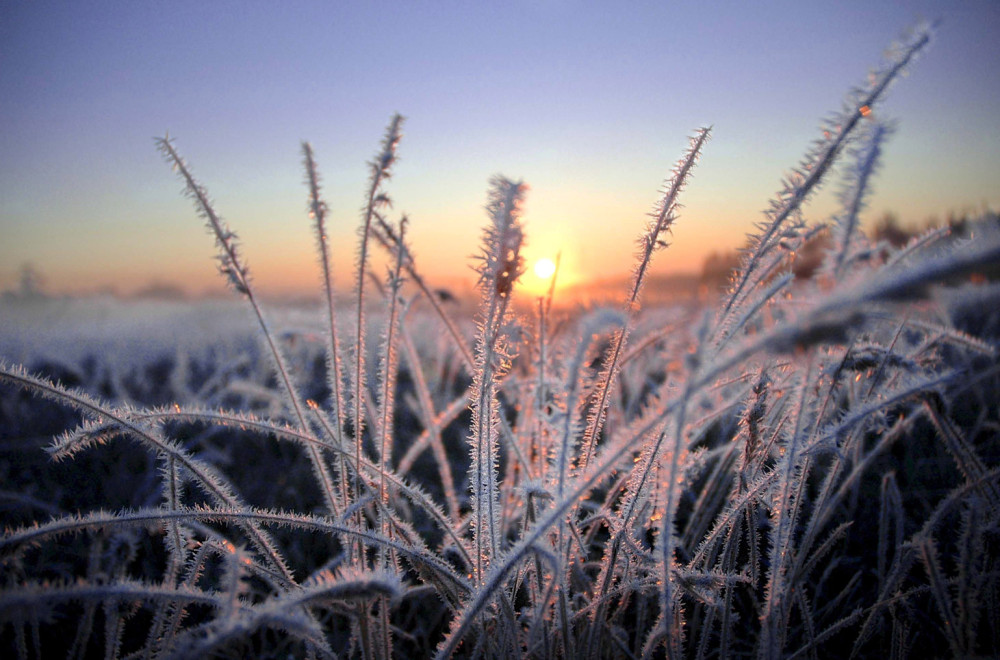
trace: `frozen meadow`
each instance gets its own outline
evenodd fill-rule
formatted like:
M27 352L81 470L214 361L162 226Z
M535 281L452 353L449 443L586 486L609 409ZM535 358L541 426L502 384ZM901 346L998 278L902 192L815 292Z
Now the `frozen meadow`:
M698 129L667 179L645 227L639 226L634 274L616 306L567 310L553 305L552 294L520 299L516 283L523 271L525 184L498 176L489 183L473 312L438 294L407 245L408 219L393 216L389 185L402 135L402 117L394 116L372 161L358 236L355 278L346 294L334 294L319 166L308 143L301 145L307 198L323 277L322 301L312 309L270 307L258 298L236 235L170 139L157 144L216 242L220 272L235 295L233 303L119 303L109 300L2 301L0 309L0 649L9 657L714 658L991 657L1000 649L1000 374L998 370L1000 226L989 213L956 237L943 227L897 248L870 240L859 227L888 129L871 110L932 36L924 26L907 35L829 121L774 198L726 285L702 305L645 306L648 266L666 244L686 187L697 185L697 160L711 157L710 128ZM804 220L803 206L822 183L839 186L841 210L821 226ZM791 264L819 236L825 237L817 269L797 278ZM371 273L373 252L386 255L390 273Z

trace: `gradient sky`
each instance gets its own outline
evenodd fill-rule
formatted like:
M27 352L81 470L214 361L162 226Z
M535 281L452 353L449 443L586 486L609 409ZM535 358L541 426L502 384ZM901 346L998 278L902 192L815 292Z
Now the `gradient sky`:
M411 216L411 238L419 266L432 281L450 284L472 279L468 258L477 248L488 178L499 173L530 184L525 214L531 259L563 251L565 281L622 276L631 269L634 244L662 182L697 126L713 124L713 137L685 194L670 250L657 254L655 272L696 271L709 251L738 248L779 186L779 180L817 136L819 119L838 108L848 87L861 82L889 43L920 18L944 19L931 48L894 88L878 114L898 120L867 216L872 221L891 209L909 224L963 210L1000 207L1000 4L997 0L776 2L306 2L65 2L0 0L0 289L13 287L22 263L34 263L52 291L135 290L156 282L177 282L193 292L222 287L213 263L213 243L152 141L168 131L239 237L256 282L266 292L315 291L318 273L305 202L299 141L311 140L323 175L340 285L349 285L367 168L392 112L407 116L398 167L389 188L396 210ZM823 220L834 210L835 178L807 210L810 220Z

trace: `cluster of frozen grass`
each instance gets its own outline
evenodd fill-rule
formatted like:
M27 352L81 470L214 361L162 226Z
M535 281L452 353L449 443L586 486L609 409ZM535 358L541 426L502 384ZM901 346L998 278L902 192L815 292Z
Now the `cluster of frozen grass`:
M307 344L272 330L234 235L170 140L158 143L216 240L221 274L249 307L259 331L256 357L235 367L223 360L167 366L177 399L157 408L105 400L4 363L0 367L7 429L24 429L53 402L79 415L47 448L52 460L81 462L139 484L132 498L109 487L80 503L67 488L49 505L36 480L4 498L15 503L0 544L0 641L19 657L246 657L779 657L987 655L998 649L1000 465L996 336L955 313L941 287L956 286L1000 259L1000 240L977 228L974 241L945 244L946 230L927 233L899 251L870 243L858 223L886 132L871 110L931 36L925 27L907 36L822 128L822 136L788 176L716 304L698 311L639 309L648 266L664 243L711 130L699 129L669 177L638 243L635 272L620 309L596 309L567 319L552 310L552 293L515 310L516 282L522 271L524 185L501 177L491 181L478 271L480 299L474 326L454 317L424 278L406 240L407 218L391 219L388 188L403 123L395 116L370 167L350 306L342 310L333 294L325 208L313 151L302 145L309 204L323 275L323 337ZM842 211L828 223L833 239L815 276L796 282L788 263L821 229L803 222L802 205L833 172L840 162ZM998 298L996 287L961 285L964 311ZM389 277L373 282L368 257L377 248L389 255ZM17 467L8 450L0 466L12 477Z

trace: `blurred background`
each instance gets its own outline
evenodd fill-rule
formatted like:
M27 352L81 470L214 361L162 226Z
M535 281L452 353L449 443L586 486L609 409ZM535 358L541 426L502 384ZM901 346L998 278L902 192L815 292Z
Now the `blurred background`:
M663 183L697 126L714 125L713 136L688 188L669 251L656 255L654 276L703 274L741 246L789 168L796 164L851 86L861 84L891 42L920 19L942 19L933 44L876 111L878 117L898 121L865 215L866 228L891 225L906 231L1000 206L1000 72L1000 4L994 0L910 1L631 3L627 7L597 2L109 2L43 2L0 2L0 291L21 291L26 284L50 295L117 294L195 297L220 291L212 240L152 143L168 132L239 237L256 284L269 296L315 296L319 277L303 182L300 142L312 142L324 180L338 285L350 286L369 161L393 112L407 116L398 164L388 188L396 214L406 212L418 265L433 283L463 292L475 281L467 258L477 251L488 179L498 173L530 184L525 211L529 264L562 253L561 287L576 291L612 285L629 276L636 239ZM836 208L834 177L806 209L809 220L824 221ZM547 283L529 270L524 287L541 291Z

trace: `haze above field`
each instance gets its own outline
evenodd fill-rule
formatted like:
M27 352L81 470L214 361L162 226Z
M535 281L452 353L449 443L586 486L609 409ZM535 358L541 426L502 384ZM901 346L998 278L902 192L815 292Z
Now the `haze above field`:
M946 2L728 2L635 4L550 2L465 3L5 2L0 12L0 290L16 286L20 265L32 262L52 292L133 291L158 283L178 285L193 293L222 287L215 271L213 243L151 140L169 132L241 240L255 281L265 292L313 292L319 284L306 206L299 141L311 140L324 177L339 284L349 285L367 167L393 111L407 116L399 163L389 189L397 212L408 213L418 266L436 283L459 287L473 279L467 258L477 250L488 178L496 172L528 182L529 262L561 252L564 284L624 277L632 266L631 252L661 184L697 126L714 124L713 138L682 200L685 206L668 251L657 255L654 273L697 271L709 252L738 248L788 170L817 136L819 119L838 108L848 88L861 82L889 43L920 18L943 19L935 43L877 113L898 120L866 217L871 222L890 210L913 225L951 213L1000 206L997 185L1000 168L1000 4L992 0ZM824 220L835 208L830 184L808 209L809 219Z

